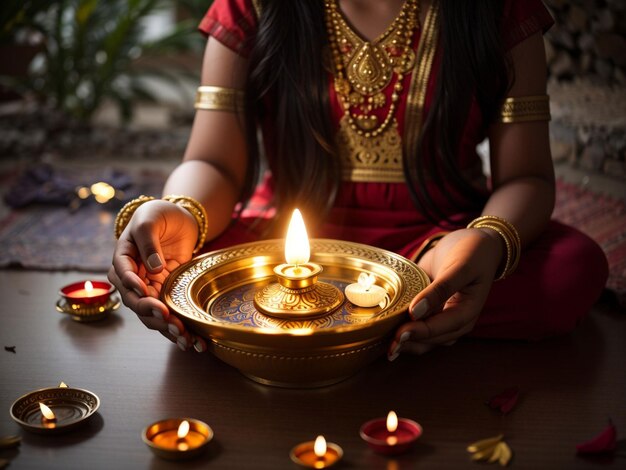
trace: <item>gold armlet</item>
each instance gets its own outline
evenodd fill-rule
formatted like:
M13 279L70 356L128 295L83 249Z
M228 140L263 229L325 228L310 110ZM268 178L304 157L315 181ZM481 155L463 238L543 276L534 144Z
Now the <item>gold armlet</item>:
M488 228L498 233L505 243L506 249L506 260L504 266L500 275L496 277L496 280L506 279L516 268L519 262L521 253L521 241L516 228L509 222L502 218L495 216L487 215L476 218L468 224L467 228Z
M549 99L549 95L538 95L536 96L510 97L505 99L500 112L499 121L503 123L512 123L532 121L550 121L551 117L550 114Z
M123 231L130 221L137 208L146 202L156 199L154 197L142 195L137 198L130 201L123 206L118 213L115 220L114 225L114 234L116 239L118 239Z
M208 230L208 219L206 211L203 205L196 200L188 196L180 195L167 195L162 199L171 202L180 206L187 210L196 220L198 227L198 237L196 245L193 251L194 254L198 252L204 244Z
M244 108L244 92L236 89L212 86L201 86L197 89L194 109L205 110L215 110L233 112L241 112Z

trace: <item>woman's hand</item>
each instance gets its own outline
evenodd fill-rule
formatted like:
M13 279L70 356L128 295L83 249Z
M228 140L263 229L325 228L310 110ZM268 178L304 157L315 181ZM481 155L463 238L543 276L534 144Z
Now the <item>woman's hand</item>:
M432 283L415 297L408 308L413 321L406 323L398 329L388 352L388 359L394 361L402 350L419 354L425 353L437 345L450 345L473 329L489 293L496 272L505 252L505 248L498 234L490 229L461 229L448 234L439 241L436 246L427 252L418 264L432 278Z
M166 305L158 299L164 281L173 270L190 259L198 236L198 228L195 219L185 209L170 202L159 200L154 200L145 203L138 208L117 242L108 276L120 293L124 304L136 313L138 317L148 328L157 330L184 350L192 346L200 352L207 350L206 343L202 338L193 336L186 331L180 319L170 313Z

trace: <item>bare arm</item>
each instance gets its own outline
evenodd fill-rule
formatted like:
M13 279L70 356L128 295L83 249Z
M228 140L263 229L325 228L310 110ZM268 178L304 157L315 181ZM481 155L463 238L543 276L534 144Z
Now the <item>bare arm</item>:
M484 209L482 214L500 216L512 223L518 229L523 245L538 237L547 224L553 211L555 194L554 173L549 142L548 123L544 121L535 121L510 124L496 123L489 129L490 152L493 186L494 190ZM516 80L508 96L542 95L546 93L546 64L542 36L538 32L514 48L511 52Z
M247 162L245 136L241 118L232 112L211 110L197 110L183 161L169 176L162 194L181 194L193 197L202 203L207 211L209 226L207 240L214 238L226 228L231 218L234 206L238 201L245 175ZM207 42L202 69L202 84L243 90L247 63L244 59L211 37Z

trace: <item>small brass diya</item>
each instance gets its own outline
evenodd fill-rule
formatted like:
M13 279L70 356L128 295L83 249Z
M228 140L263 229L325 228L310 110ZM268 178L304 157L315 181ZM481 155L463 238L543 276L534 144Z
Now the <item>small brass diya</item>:
M69 387L59 386L32 391L16 400L12 405L10 411L12 419L29 432L44 434L54 434L68 431L85 424L90 417L96 412L100 405L100 400L98 396L87 390ZM51 413L50 417L46 417L47 413Z

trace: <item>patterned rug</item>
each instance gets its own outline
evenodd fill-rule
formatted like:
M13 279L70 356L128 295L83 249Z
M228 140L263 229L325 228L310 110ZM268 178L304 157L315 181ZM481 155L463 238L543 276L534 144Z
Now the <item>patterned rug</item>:
M104 206L94 203L73 211L64 207L38 205L14 211L0 223L0 267L17 266L32 269L55 270L107 271L110 265L114 242L112 235L113 222L119 205ZM578 186L557 180L557 202L553 217L586 233L598 242L604 250L609 261L610 273L607 287L615 293L622 306L626 306L626 202L596 194ZM163 173L145 171L133 177L132 194L159 195L165 177Z

